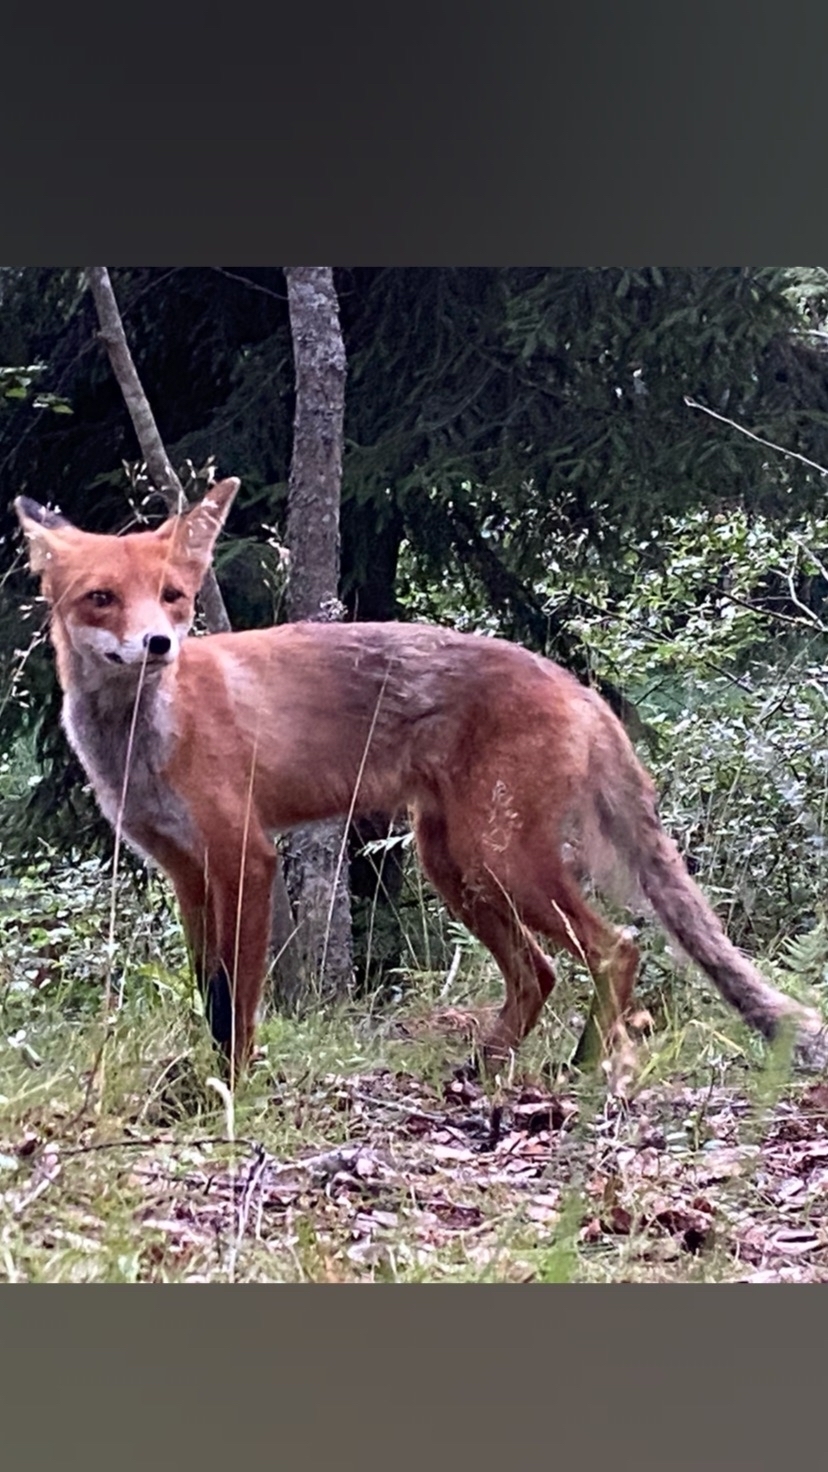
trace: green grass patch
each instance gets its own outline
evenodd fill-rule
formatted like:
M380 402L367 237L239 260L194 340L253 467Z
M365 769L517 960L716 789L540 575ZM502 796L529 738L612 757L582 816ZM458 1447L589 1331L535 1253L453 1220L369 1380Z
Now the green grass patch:
M262 1021L257 1062L232 1096L222 1087L165 885L155 878L141 891L124 879L119 896L115 947L107 953L109 875L96 864L57 866L52 859L3 890L0 1008L0 1279L7 1281L227 1282L256 1281L518 1282L719 1281L828 1275L818 1211L828 1089L790 1081L790 1058L764 1050L702 982L677 970L658 941L648 954L639 997L653 1024L638 1040L639 1075L629 1100L610 1099L603 1075L577 1076L566 1070L590 994L581 971L568 963L536 1030L502 1077L485 1085L458 1078L480 1010L498 1002L500 980L484 952L453 931L460 950L447 969L402 973L393 1003L374 996L288 1017L271 1011ZM107 984L112 1005L106 1019L101 1008Z

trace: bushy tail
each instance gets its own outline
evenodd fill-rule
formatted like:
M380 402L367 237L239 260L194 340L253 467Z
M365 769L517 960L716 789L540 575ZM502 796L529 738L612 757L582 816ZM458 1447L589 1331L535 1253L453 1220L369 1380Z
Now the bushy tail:
M605 750L594 768L591 786L598 826L639 886L664 928L714 983L724 998L747 1022L767 1039L773 1039L786 1022L795 1028L795 1057L802 1067L823 1068L828 1062L828 1031L817 1013L777 991L761 977L753 965L728 939L717 916L689 874L675 844L663 830L656 814L654 787L619 728L611 758Z

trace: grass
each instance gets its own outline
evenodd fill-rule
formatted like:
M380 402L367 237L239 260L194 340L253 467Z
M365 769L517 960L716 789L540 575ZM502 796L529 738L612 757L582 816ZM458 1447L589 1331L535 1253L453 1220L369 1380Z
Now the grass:
M116 954L106 957L108 877L95 864L59 867L52 861L4 890L0 933L0 1281L430 1281L713 1281L828 1277L828 1248L819 1207L828 1186L828 1087L789 1079L784 1059L769 1058L703 984L677 976L664 951L651 951L641 989L655 1026L638 1040L639 1077L629 1101L608 1098L603 1078L569 1076L564 1068L588 994L576 968L562 967L562 984L508 1075L484 1088L452 1073L469 1052L469 1027L479 1008L498 998L498 981L482 951L465 943L459 967L420 974L391 1007L369 1000L294 1017L268 1015L261 1028L261 1056L232 1098L215 1081L216 1066L190 986L177 922L159 880L141 897L124 880ZM109 971L114 1008L104 1022L100 1004Z

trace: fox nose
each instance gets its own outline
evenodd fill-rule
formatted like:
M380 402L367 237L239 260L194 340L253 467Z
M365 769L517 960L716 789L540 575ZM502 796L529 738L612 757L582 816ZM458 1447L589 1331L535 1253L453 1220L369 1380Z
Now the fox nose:
M144 638L144 645L150 655L160 657L165 656L169 651L171 647L171 641L168 636L160 635L146 635Z

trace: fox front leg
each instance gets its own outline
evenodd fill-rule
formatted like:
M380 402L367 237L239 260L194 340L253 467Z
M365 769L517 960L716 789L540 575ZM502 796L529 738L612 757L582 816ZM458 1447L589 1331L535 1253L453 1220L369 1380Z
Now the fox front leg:
M272 844L263 836L249 840L245 850L213 849L203 867L188 864L172 876L181 911L185 932L213 1041L225 1061L232 1082L244 1068L254 1041L256 1014L265 981L276 858Z

